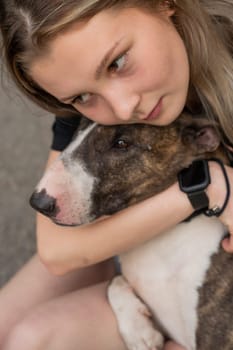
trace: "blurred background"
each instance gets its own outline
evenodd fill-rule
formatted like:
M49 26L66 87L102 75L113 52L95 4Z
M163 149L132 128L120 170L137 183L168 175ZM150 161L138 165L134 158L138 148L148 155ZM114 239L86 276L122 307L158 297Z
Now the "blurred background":
M28 200L42 174L47 158L51 141L51 125L54 117L33 105L19 93L4 71L0 60L1 69L0 92L0 198L0 287L6 282L35 251L35 213L29 206Z

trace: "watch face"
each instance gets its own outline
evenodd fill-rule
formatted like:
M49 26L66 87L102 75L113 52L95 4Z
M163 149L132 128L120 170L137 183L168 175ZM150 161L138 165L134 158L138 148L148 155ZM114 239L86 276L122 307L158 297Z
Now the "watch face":
M192 192L205 189L208 185L210 182L208 167L208 165L206 161L202 160L199 160L192 163L189 168L186 168L182 170L178 176L180 185L183 191L188 192Z

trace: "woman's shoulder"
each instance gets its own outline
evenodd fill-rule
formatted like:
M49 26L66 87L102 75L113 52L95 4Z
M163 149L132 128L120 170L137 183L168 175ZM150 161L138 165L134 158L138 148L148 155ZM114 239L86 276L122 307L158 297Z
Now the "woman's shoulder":
M52 126L53 137L51 147L52 150L61 151L70 143L75 133L78 128L83 117L81 114L74 114L76 115L68 116L55 116L55 118L54 122Z
M55 119L54 124L61 125L66 127L77 128L79 126L82 116L83 115L76 113L78 114L73 115L61 116L55 116Z

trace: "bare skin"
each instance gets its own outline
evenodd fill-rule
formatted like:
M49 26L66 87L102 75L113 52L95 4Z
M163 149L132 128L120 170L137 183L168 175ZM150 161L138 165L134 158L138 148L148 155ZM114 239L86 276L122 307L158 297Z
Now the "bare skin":
M89 288L81 289L49 301L37 307L31 312L27 316L23 321L16 326L8 338L3 348L5 350L20 348L20 344L25 349L52 349L50 350L75 349L77 348L85 350L91 349L98 344L98 349L120 349L125 350L124 345L118 333L115 319L106 298L106 292L107 282L96 285Z
M184 348L178 345L171 341L167 342L167 343L164 348L164 350L184 350Z
M79 270L59 277L50 274L41 262L37 255L36 255L18 272L10 282L1 289L0 294L0 306L2 311L0 317L0 345L2 345L7 335L9 335L16 324L20 324L22 319L33 313L39 306L44 304L61 296L81 288L86 287L91 284L95 284L110 278L113 276L114 270L113 266L110 261Z

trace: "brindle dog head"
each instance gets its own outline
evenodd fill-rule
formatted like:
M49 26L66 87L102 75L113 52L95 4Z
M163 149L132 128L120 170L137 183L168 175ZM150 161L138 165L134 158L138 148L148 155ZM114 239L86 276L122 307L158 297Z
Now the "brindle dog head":
M44 176L31 199L32 206L46 215L51 217L56 223L72 225L76 225L88 222L103 215L111 214L160 192L176 181L177 173L197 158L207 158L219 151L220 138L214 125L205 119L191 117L185 113L173 123L167 126L160 127L140 124L136 125L102 126L90 123L84 130L80 130L74 140Z

